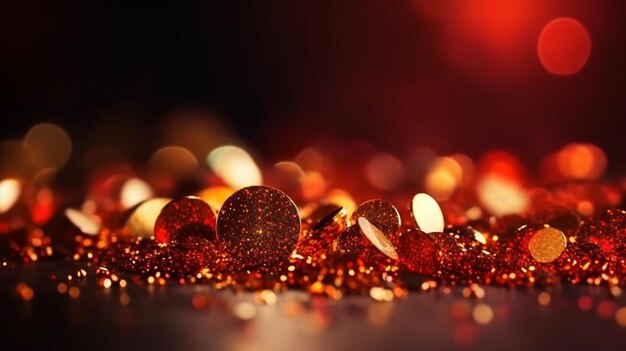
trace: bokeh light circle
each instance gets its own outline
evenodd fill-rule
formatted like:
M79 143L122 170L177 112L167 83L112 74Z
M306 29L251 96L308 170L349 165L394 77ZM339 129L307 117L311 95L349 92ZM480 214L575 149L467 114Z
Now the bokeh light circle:
M544 27L538 39L538 53L540 61L546 70L551 73L557 75L571 75L577 73L584 67L588 60L591 52L591 37L585 26L577 20L570 18L563 17L552 20Z

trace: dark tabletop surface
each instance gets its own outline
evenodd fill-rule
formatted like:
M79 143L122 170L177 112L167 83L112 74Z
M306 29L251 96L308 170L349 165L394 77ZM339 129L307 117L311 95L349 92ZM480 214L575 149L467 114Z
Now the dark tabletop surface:
M351 296L335 301L295 291L278 294L274 304L256 304L254 293L235 293L231 291L215 291L206 286L147 286L130 283L124 289L117 287L105 289L98 286L93 271L80 281L74 279L71 284L80 288L80 296L76 298L57 292L57 285L80 267L70 263L38 263L24 266L0 267L0 309L1 333L0 350L15 350L59 348L73 350L85 349L198 350L208 349L243 350L412 350L424 349L527 350L597 350L624 349L626 342L626 328L619 326L612 317L602 318L597 310L602 308L609 309L626 305L625 294L612 299L606 288L582 286L554 286L547 289L514 289L487 287L483 300L462 297L462 288L454 288L447 294L440 287L434 291L416 293L388 302L378 302L367 296ZM480 303L491 307L493 318L488 324L480 325L472 318L472 309ZM32 300L26 301L15 292L19 282L25 283L35 291ZM580 296L590 296L594 306L587 312L577 307ZM546 307L538 304L538 294L542 291L550 292L551 301ZM244 311L254 315L248 319L239 318L234 310L245 305ZM130 299L128 304L121 303L119 297L126 293ZM57 280L50 278L55 273Z

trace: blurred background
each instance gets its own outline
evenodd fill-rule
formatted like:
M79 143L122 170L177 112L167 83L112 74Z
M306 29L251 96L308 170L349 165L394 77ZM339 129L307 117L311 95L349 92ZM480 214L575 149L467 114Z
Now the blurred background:
M84 162L113 158L132 163L146 162L157 149L169 145L183 145L200 159L216 146L227 143L244 146L265 163L294 158L303 149L318 142L364 140L382 150L401 156L419 145L440 154L461 152L475 158L494 148L509 150L538 173L541 157L573 141L595 144L605 151L612 174L624 171L623 120L626 109L623 86L626 77L624 40L626 4L618 0L530 0L280 1L203 1L146 5L110 2L7 0L0 5L0 104L2 153L15 153L6 144L23 138L34 124L48 121L62 127L71 137L73 147L72 160ZM549 22L563 20L551 29Z

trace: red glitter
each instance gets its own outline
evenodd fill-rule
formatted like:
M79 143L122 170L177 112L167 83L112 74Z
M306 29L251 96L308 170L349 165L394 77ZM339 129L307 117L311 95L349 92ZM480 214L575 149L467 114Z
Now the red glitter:
M199 198L190 196L174 200L167 204L162 210L156 221L155 228L155 238L158 243L167 243L179 236L198 236L207 238L211 241L215 241L216 237L215 230L216 216L210 206L203 200Z

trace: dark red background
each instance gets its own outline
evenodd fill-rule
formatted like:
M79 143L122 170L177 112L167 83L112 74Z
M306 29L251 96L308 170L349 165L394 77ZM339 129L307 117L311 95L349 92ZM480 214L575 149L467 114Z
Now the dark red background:
M612 172L621 171L626 155L623 151L624 84L625 78L624 22L625 4L618 0L586 1L493 0L397 1L226 1L140 5L125 1L120 4L77 1L63 2L8 0L0 4L0 112L4 126L0 132L2 138L20 138L34 122L53 121L68 129L79 151L87 143L117 144L134 162L145 160L160 144L154 127L170 110L183 104L208 106L221 112L229 125L269 161L292 157L300 150L320 137L369 140L383 149L400 154L411 146L424 145L442 153L463 151L474 157L491 148L502 147L517 153L529 164L538 165L538 157L571 141L592 141L607 151ZM536 42L542 27L553 18L571 15L585 25L593 40L589 63L576 75L564 78L551 75L542 67L536 53Z

